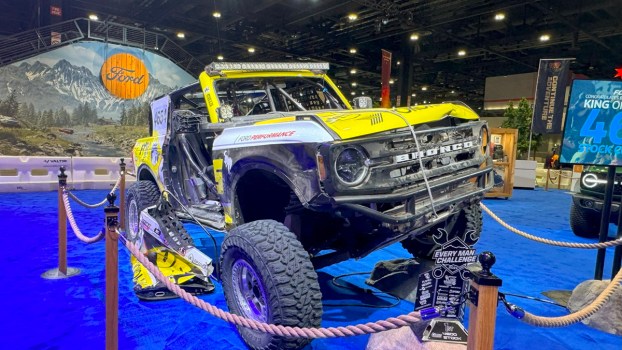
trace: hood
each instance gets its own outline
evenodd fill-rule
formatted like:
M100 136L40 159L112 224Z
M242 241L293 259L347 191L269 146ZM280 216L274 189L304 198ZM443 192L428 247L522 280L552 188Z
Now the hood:
M421 124L438 121L448 116L469 120L478 120L479 116L472 110L466 106L455 103L445 103L433 105L415 106L410 108L384 109L333 110L328 111L324 110L313 113L323 122L324 126L339 136L342 140L355 138L407 127L404 119L414 126ZM256 124L265 124L294 121L296 115L309 115L310 111L306 111L290 116L263 121Z

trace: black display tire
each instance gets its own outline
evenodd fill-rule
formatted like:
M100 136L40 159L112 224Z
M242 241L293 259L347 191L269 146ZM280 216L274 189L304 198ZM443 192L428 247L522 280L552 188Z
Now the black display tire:
M437 235L439 227L447 230L450 239L458 236L467 244L472 245L476 243L481 234L483 218L482 211L479 200L466 206L459 212L450 217L446 220L433 226L419 235L407 239L402 241L402 246L416 258L427 259L431 259L434 253L441 246L434 242L433 235ZM472 232L471 234L467 235L468 232Z
M573 232L576 236L587 238L595 238L599 236L600 228L600 214L597 212L592 210L582 209L573 203L571 204L570 211L570 225Z
M129 240L132 241L137 235L139 228L139 215L142 210L148 207L156 204L160 196L160 191L157 185L153 181L145 180L139 180L127 188L126 192L125 215L125 229Z
M258 220L238 226L228 233L222 244L220 259L221 279L227 304L230 311L236 314L266 322L288 326L311 327L320 327L322 312L321 294L317 275L311 263L309 255L293 233L281 223L271 220ZM238 331L247 345L253 349L300 349L312 340L304 338L281 337L239 326ZM241 291L250 280L259 285L246 290L246 294ZM250 275L239 278L245 273ZM266 312L256 312L263 309Z

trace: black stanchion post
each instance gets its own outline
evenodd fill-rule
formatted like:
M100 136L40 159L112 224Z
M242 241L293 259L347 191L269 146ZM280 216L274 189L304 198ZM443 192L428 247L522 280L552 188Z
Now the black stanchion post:
M75 268L67 267L67 213L64 205L63 194L67 184L67 176L65 173L65 167L61 166L59 175L58 176L58 225L58 268L49 270L42 274L42 277L48 279L59 279L76 275L79 273L79 269Z
M471 273L470 290L468 296L468 303L470 311L469 316L469 322L467 350L493 350L497 306L498 302L498 289L502 284L503 281L489 271L496 261L495 255L490 252L484 252L479 255L479 260L483 270Z
M608 166L607 181L605 192L605 196L602 211L600 225L599 242L605 242L607 239L611 206L615 184L615 175L616 167L612 165ZM606 248L599 248L597 255L594 280L602 280L605 258L606 252Z
M120 161L120 177L121 175L119 188L120 198L119 205L120 213L119 228L120 226L123 230L125 227L125 185L125 181L126 165L124 162L124 158L121 158Z
M116 350L118 347L118 237L117 232L119 208L113 205L117 197L111 192L107 197L109 204L104 210L105 214L106 246L105 270L106 278L106 305L106 350Z

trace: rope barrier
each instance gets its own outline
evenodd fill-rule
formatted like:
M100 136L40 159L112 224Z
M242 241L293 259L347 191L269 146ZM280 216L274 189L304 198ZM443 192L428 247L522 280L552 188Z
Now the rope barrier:
M567 326L581 321L591 316L598 311L621 285L622 281L622 270L620 270L611 282L594 301L582 309L574 313L568 315L557 317L548 317L538 316L525 311L525 317L521 319L527 323L535 326L546 327L558 327Z
M67 191L63 191L63 203L67 214L67 218L70 224L73 231L77 238L86 243L92 243L97 242L104 238L105 234L103 231L92 237L88 237L82 234L76 222L71 209L68 196Z
M187 292L163 275L157 267L151 263L145 255L141 253L138 247L130 241L122 240L133 256L142 264L161 282L171 291L184 300L197 307L220 319L238 326L243 326L255 330L279 336L297 337L312 338L310 339L320 338L343 337L376 333L408 326L417 323L421 321L420 313L415 311L408 314L368 323L354 325L324 328L295 327L269 324L250 319L224 311L206 302Z
M104 198L101 202L94 204L89 204L81 200L70 191L66 190L65 192L74 200L80 205L84 207L91 208L97 208L102 206L106 204L108 199ZM117 190L119 186L121 181L121 177L119 177L117 181L109 193L113 193Z
M512 232L529 239L538 242L561 247L585 249L597 249L606 248L614 246L622 245L622 238L606 242L596 243L582 243L566 242L556 241L535 236L515 228L511 226L501 219L482 203L480 203L481 208L487 213L496 221L501 225Z

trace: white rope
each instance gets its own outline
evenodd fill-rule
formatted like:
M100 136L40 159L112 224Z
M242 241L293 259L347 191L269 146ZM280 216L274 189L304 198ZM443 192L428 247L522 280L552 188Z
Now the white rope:
M541 238L531 234L525 232L515 228L505 222L501 219L482 203L480 203L481 208L487 213L496 221L504 227L512 232L524 237L538 242L547 244L555 246L571 248L590 249L597 249L606 248L622 244L622 238L606 242L594 243L589 244L585 243L564 242Z
M67 195L67 191L63 191L63 202L64 206L67 216L67 218L73 231L77 238L86 243L93 243L98 241L104 238L105 234L103 231L92 237L88 237L83 234L80 230L76 222L70 207L69 199Z
M80 205L89 208L97 208L102 206L106 204L108 200L105 197L101 202L94 204L89 204L83 201L76 196L70 191L66 190L67 194L75 201ZM122 176L118 178L118 179L114 186L109 193L113 193L117 190L122 178Z

